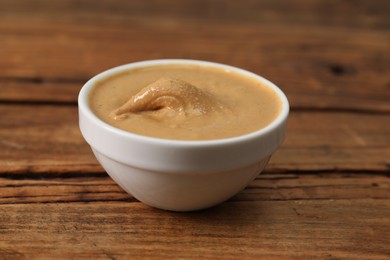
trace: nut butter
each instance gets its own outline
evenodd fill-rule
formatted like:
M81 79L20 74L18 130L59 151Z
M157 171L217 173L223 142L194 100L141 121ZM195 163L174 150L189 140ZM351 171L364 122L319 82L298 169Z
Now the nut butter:
M181 140L205 140L227 138L247 134L259 130L272 122L281 111L281 103L276 93L270 88L249 76L225 69L196 65L171 64L169 65L159 65L130 70L110 77L98 82L91 93L89 103L93 111L100 119L113 126L132 133L159 138Z

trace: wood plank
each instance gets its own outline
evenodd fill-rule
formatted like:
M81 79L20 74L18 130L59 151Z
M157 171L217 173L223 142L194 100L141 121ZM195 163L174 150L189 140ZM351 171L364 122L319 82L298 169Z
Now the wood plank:
M1 205L0 224L0 246L2 255L7 258L14 257L19 259L31 255L38 257L114 257L119 259L132 256L187 257L202 256L208 258L214 258L218 255L244 256L249 258L264 257L276 259L285 258L343 257L357 259L361 257L373 259L386 259L389 248L390 225L388 219L390 209L388 201L390 197L390 178L385 176L376 176L360 174L302 175L265 174L259 176L249 187L229 201L217 207L203 211L184 214L155 210L133 200L108 178L46 178L39 180L1 179L0 197ZM180 245L179 251L174 245Z
M265 173L259 175L247 188L234 197L229 201L274 201L297 200L333 200L348 199L352 200L361 199L390 199L390 176L358 173L306 174L287 174ZM0 204L60 203L81 202L108 202L115 201L136 202L134 198L121 189L114 181L105 174L94 176L75 174L71 177L42 175L25 176L21 178L2 174L0 178Z
M288 171L296 167L301 170L326 170L330 171L345 170L371 170L375 169L385 171L389 171L390 155L390 127L388 123L390 119L390 115L381 115L350 113L337 113L295 112L290 117L286 141L282 148L274 155L269 167L273 170L284 170Z
M22 174L32 172L94 172L102 170L93 156L89 147L82 137L78 127L78 119L77 108L72 106L52 106L48 105L44 106L24 105L2 105L0 109L1 113L0 124L0 151L1 155L0 164L1 172L13 172Z
M93 0L32 0L26 1L0 0L0 259L81 259L177 258L234 259L390 259L390 92L389 19L390 1L299 0L295 1L244 0L240 1L209 0L153 0L147 1ZM97 163L79 131L76 104L78 91L87 79L110 67L138 60L174 57L210 60L234 65L259 73L279 85L288 95L292 108L286 141L281 149L275 153L265 172L257 177L247 188L226 202L211 209L183 214L153 209L139 202L113 182Z
M43 103L57 103L76 104L79 91L83 85L88 80L78 80L58 79L54 80L38 78L0 78L1 91L0 96L0 103L19 102L34 103L32 102Z
M137 1L106 0L92 1L88 0L76 1L65 1L55 2L48 0L31 0L25 3L17 2L10 0L1 0L0 15L8 17L24 17L28 15L30 19L39 18L63 20L68 19L81 20L85 22L95 22L109 20L119 21L128 20L132 21L137 20L151 23L155 20L161 20L168 19L173 20L178 19L186 21L207 22L224 22L237 23L241 26L254 23L308 25L319 26L350 27L354 28L358 27L374 29L390 27L387 18L390 6L387 0L366 1L362 0L356 0L352 2L340 0L335 0L331 2L324 0L298 0L293 2L258 0L243 0L239 2L233 1L216 0L212 1L204 0L187 1L173 0L168 2L163 0L150 0L144 3Z
M285 143L281 149L276 152L268 167L268 171L328 171L339 170L378 171L385 172L389 170L390 160L390 127L389 123L390 115L382 114L371 114L319 112L301 112L292 112L289 120L288 133ZM0 168L0 172L20 174L36 173L97 172L103 172L82 137L78 129L77 108L72 106L35 105L0 105Z
M307 9L301 19L309 20L296 24L291 22L292 18L284 13L278 4L265 4L265 12L273 15L260 15L263 9L258 7L256 1L249 1L248 5L238 4L224 4L227 13L233 9L238 17L219 14L216 3L212 4L210 14L206 15L202 4L175 3L177 9L162 8L169 13L152 16L163 3L159 1L149 9L142 5L131 3L125 4L117 2L100 2L89 11L89 3L75 5L71 2L56 4L38 1L34 4L24 6L11 1L6 3L0 21L0 79L2 90L0 101L75 102L80 88L88 78L108 68L137 60L176 57L211 60L230 64L254 71L272 80L286 92L294 108L345 109L390 112L390 93L388 89L390 77L386 72L390 65L390 58L387 54L389 46L389 36L384 29L388 26L385 22L387 2L382 3L383 8L364 2L359 3L366 8L363 13L356 4L343 3L341 8L321 2L304 1ZM327 24L320 16L312 16L309 12L329 8L336 13ZM24 16L34 5L37 11L33 16ZM355 28L351 28L351 16L358 21ZM198 19L199 15L205 15L210 18L204 20ZM295 3L287 8L297 9ZM243 18L247 12L250 18ZM348 11L348 16L343 14Z
M387 259L390 251L389 240L390 228L388 218L390 214L390 205L387 200L375 199L358 199L356 200L321 200L229 202L208 210L183 214L156 210L139 203L115 202L2 205L0 219L1 236L0 241L1 255L6 258L22 259L31 256L38 258L94 258L127 259L131 257L190 258L200 258L213 259L221 257L231 258L304 259L344 258L351 259Z

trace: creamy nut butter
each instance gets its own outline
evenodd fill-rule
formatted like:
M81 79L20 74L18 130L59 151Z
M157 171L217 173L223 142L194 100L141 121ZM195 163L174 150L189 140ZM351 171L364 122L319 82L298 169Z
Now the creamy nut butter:
M281 111L281 102L277 94L270 88L254 79L234 71L206 66L177 64L179 65L159 65L130 70L107 78L97 83L91 93L89 102L92 110L100 119L113 126L134 133L152 137L181 140L205 140L227 138L241 135L256 131L270 124Z

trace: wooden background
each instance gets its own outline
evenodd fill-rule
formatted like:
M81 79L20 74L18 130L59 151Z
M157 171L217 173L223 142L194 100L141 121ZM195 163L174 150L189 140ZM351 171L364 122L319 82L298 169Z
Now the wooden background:
M390 1L304 0L291 1L155 0L151 1L87 0L76 1L30 0L0 0L0 259L47 259L64 258L127 259L131 257L160 258L307 259L390 259ZM266 170L246 189L230 200L214 208L192 213L172 213L151 208L137 201L118 187L100 167L79 132L77 119L77 94L84 82L99 72L115 66L135 61L161 58L185 58L209 60L241 67L260 74L274 82L286 93L292 105L287 138L283 146L274 156Z

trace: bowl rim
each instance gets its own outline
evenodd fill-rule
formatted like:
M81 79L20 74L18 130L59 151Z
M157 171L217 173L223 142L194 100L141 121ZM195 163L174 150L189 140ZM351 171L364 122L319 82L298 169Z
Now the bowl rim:
M78 108L85 116L95 124L114 134L130 139L136 139L145 143L154 144L159 144L164 146L185 147L196 147L230 145L236 143L247 142L265 135L275 130L282 125L287 120L290 108L288 100L286 96L280 88L270 81L259 75L249 71L233 66L215 62L201 60L187 59L156 59L154 60L149 60L134 62L118 66L104 71L96 75L87 81L80 90L78 97ZM207 67L221 68L229 71L233 71L245 76L253 78L260 81L263 85L272 89L278 96L282 105L281 110L277 117L268 125L256 131L242 135L227 138L204 140L182 140L168 139L146 136L139 134L129 132L115 127L105 122L93 113L89 105L89 95L97 82L123 72L129 70L152 66L165 65L173 65L176 64L182 64L197 65Z

